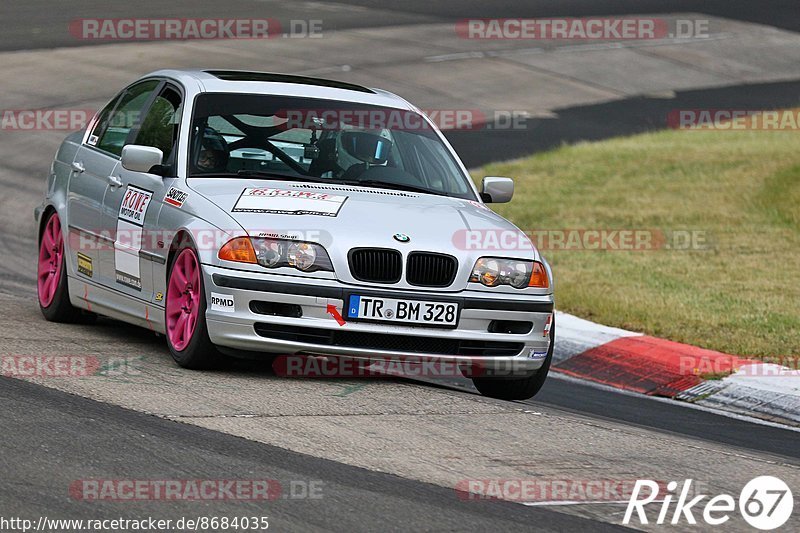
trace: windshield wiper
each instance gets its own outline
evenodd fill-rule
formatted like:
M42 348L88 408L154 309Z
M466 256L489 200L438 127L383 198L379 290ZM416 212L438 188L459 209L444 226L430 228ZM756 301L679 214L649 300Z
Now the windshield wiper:
M442 196L449 196L447 193L417 186L379 180L351 180L321 179L307 176L303 176L272 171L243 169L235 173L231 172L227 172L200 174L194 174L189 176L193 178L226 176L235 177L252 177L260 179L294 181L311 183L336 184L377 188L382 188L437 195Z
M378 188L383 188L413 192L423 193L444 196L448 196L446 193L422 187L379 180L354 180L350 181L338 181L338 183L355 186L360 186Z
M322 180L311 177L292 174L288 174L274 171L252 170L239 170L237 173L238 176L253 177L265 179L269 179L293 181L316 183L326 183L328 180Z

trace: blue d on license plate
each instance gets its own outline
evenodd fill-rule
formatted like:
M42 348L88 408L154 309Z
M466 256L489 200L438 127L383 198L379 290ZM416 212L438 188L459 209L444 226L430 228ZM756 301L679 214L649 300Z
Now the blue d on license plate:
M347 317L352 319L376 321L392 323L422 324L444 326L456 326L458 317L458 304L453 302L443 302L399 299L358 295L350 295L347 310Z

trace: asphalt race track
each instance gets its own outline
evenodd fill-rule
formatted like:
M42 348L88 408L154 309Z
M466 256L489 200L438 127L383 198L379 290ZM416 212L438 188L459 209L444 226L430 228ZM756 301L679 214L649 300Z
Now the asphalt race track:
M501 402L478 396L466 380L443 380L432 383L402 379L305 380L276 377L265 364L240 361L224 372L196 373L174 365L163 340L148 331L103 318L91 326L46 323L38 310L35 285L36 235L32 209L40 203L49 163L65 131L0 132L0 355L87 355L103 361L134 360L134 373L105 372L79 379L39 378L24 381L0 377L0 517L49 518L267 516L275 531L491 531L592 531L618 528L626 505L608 502L581 505L527 506L502 501L462 501L454 488L465 479L616 479L697 480L713 494L738 494L744 484L758 475L773 475L800 487L799 431L612 391L561 378L551 378L539 396L528 402ZM426 91L419 61L409 50L419 38L401 36L470 16L569 16L603 14L699 12L732 20L736 28L751 24L776 26L789 41L798 29L797 5L791 2L610 1L600 10L601 2L499 2L489 7L478 1L295 3L234 1L225 3L226 17L322 18L335 36L323 46L303 41L293 48L281 41L265 52L252 43L140 43L82 46L65 30L70 20L81 17L170 16L218 16L220 2L193 1L191 15L183 8L162 2L116 3L88 1L63 4L5 1L0 8L4 31L0 36L0 65L4 68L0 109L98 108L129 80L160 65L197 66L205 63L325 75L380 86L385 75L391 89L444 107L451 96L462 106L471 96L468 89L443 95ZM660 100L570 84L560 117L511 139L495 132L455 133L450 137L469 165L519 155L580 138L600 138L662 126L652 117L663 116ZM70 496L69 486L81 479L264 479L278 480L284 490L273 502L85 501ZM739 81L676 90L685 103L721 101L779 106L796 98L800 76L789 75ZM323 486L320 498L292 497L290 487ZM358 61L365 42L384 65ZM419 57L458 51L438 43ZM749 530L740 516L734 516L726 529ZM796 512L786 528L800 527ZM684 522L674 530L695 530Z
M246 472L250 478L285 479L312 479L325 489L321 499L292 499L303 492L287 487L276 502L233 502L212 508L217 516L268 515L276 529L290 531L324 531L332 525L341 530L358 530L369 524L384 523L387 530L525 530L533 522L550 531L596 526L588 520L539 508L531 509L507 502L459 502L452 490L317 458L191 426L167 421L18 381L3 379L0 394L3 403L4 455L26 457L25 461L11 461L3 465L6 477L19 481L5 484L0 492L4 515L31 516L47 511L51 517L91 518L101 514L113 514L123 510L121 505L105 502L77 502L64 497L64 487L89 472L104 470L97 465L116 464L117 475L130 478L217 479L230 477L232 472ZM165 506L160 502L144 504L136 511L174 520L199 513L195 504L187 503ZM61 464L59 469L43 469L44 464ZM603 524L604 531L618 528ZM85 453L88 446L94 451L90 456ZM32 436L38 445L31 448Z

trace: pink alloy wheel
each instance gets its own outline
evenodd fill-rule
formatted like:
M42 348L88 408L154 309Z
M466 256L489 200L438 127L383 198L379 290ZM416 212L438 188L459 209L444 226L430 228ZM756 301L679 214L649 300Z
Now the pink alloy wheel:
M166 315L166 329L172 347L179 352L184 350L191 341L196 327L200 310L200 299L205 296L201 293L200 270L196 254L190 249L184 249L177 257L172 270L167 290Z
M48 221L41 239L38 267L38 279L37 284L39 301L42 307L47 308L53 303L62 273L64 245L59 216L54 213Z

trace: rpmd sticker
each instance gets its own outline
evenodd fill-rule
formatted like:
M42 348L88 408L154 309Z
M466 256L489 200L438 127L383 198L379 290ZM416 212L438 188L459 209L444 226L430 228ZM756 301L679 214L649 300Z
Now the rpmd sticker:
M220 294L212 292L210 301L211 305L211 310L219 312L232 313L235 311L235 298L231 295Z

